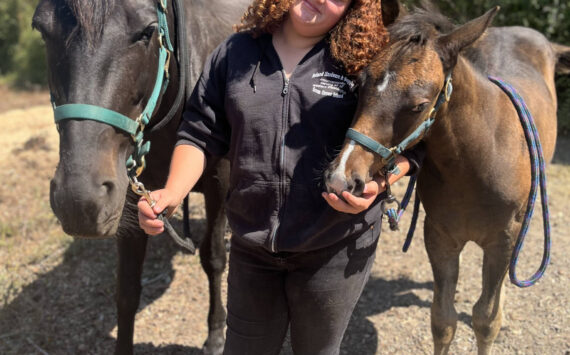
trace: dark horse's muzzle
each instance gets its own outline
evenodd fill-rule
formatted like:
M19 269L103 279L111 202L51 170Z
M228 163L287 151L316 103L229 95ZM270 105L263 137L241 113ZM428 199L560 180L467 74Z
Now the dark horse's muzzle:
M118 135L113 128L101 123L72 120L68 120L60 125L60 160L55 174L50 186L50 203L53 211L61 223L64 231L68 234L80 237L101 238L113 236L116 232L124 203L125 193L128 183L123 160L117 156L125 156L127 144L121 144L122 141L128 141L126 137L117 140Z

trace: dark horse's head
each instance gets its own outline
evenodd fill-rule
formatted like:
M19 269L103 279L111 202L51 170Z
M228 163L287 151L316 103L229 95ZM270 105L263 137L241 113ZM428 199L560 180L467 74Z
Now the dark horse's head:
M141 114L152 92L157 76L159 46L157 26L157 0L98 0L41 0L33 16L33 26L41 33L46 45L49 73L49 84L54 105L59 106L67 104L87 104L112 110L133 119ZM125 194L128 184L125 162L133 150L133 141L131 135L104 123L72 117L58 123L60 139L60 158L54 178L51 182L50 197L52 209L60 221L66 233L77 236L92 237L108 237L116 233L125 200Z
M419 9L412 13L402 15L389 27L390 41L386 46L359 75L359 102L352 125L344 145L339 155L330 165L325 174L325 183L329 192L340 193L345 190L357 195L361 195L364 184L371 180L372 176L386 168L394 158L394 154L407 147L398 146L403 142L409 147L415 144L422 138L424 122L433 120L436 111L446 93L446 78L450 76L461 50L470 45L483 34L498 9L493 9L483 16L457 28L428 4L426 9Z

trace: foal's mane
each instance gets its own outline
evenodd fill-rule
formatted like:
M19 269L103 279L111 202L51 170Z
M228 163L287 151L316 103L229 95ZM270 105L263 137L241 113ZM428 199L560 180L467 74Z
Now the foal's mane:
M116 4L116 0L65 0L76 21L76 25L69 37L68 41L70 40L80 32L83 34L90 45L94 44L101 38L106 20L110 15Z
M447 17L443 15L435 5L428 1L422 1L419 7L415 7L410 13L404 13L388 28L391 40L395 41L408 40L413 39L414 42L424 44L429 38L435 34L442 34L451 32L455 26Z

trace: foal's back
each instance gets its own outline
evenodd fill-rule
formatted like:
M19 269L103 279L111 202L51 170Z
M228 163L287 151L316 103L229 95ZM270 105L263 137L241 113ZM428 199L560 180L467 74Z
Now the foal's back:
M548 161L552 158L556 137L556 117L557 103L554 76L558 57L553 45L540 33L532 29L524 27L493 27L488 29L485 35L471 47L465 50L464 57L469 60L481 75L491 75L501 78L516 88L524 99L534 117L540 134L546 160ZM519 124L517 119L513 124Z

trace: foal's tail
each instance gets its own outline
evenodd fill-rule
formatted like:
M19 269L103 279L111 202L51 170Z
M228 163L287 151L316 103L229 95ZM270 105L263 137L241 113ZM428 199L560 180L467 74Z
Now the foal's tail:
M551 43L557 59L556 66L556 73L563 74L570 74L570 47L554 43Z

